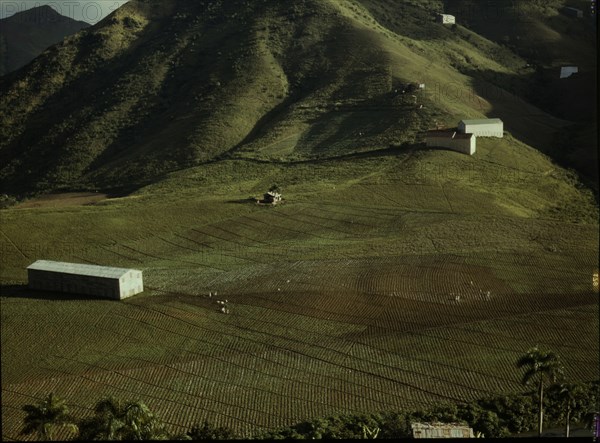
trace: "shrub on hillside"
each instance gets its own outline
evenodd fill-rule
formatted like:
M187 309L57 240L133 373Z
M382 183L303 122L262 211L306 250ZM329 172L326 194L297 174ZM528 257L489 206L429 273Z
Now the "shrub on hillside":
M204 421L202 426L197 425L193 427L187 434L188 438L192 440L221 440L236 439L236 434L232 430L226 427L221 427L215 426L208 422L209 421Z
M498 417L500 425L507 428L512 433L519 433L528 431L536 428L537 424L537 417L536 400L531 396L526 396L520 395L518 396L502 396L483 399L477 402L478 406L487 411L491 411Z

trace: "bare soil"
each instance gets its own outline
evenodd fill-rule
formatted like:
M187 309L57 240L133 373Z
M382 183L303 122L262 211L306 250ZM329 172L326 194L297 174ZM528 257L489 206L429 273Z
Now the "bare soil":
M26 201L15 206L14 208L19 209L44 208L51 207L51 208L75 206L92 205L107 199L108 195L101 193L67 193L49 194Z

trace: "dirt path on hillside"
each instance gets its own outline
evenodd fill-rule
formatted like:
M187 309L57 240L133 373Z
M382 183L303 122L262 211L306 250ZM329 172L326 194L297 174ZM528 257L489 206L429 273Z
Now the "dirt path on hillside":
M48 208L66 207L73 206L91 205L107 199L108 195L101 193L91 193L70 193L50 194L28 200L18 204L13 207L15 209Z

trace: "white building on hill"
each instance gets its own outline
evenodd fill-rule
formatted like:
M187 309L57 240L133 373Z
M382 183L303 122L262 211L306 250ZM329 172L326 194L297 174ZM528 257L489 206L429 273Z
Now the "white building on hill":
M455 21L455 16L447 14L438 14L437 17L437 22L443 24L455 24L456 20Z
M566 15L577 18L583 18L584 15L582 10L576 8L570 7L563 7L561 11Z
M425 142L427 147L441 147L469 155L473 155L476 151L476 136L473 134L464 134L456 131L440 130L433 131L429 131L425 136Z
M483 119L461 120L458 125L459 132L466 134L471 133L478 137L494 137L503 138L504 132L503 125L503 121L497 118L491 119Z
M561 79L568 78L574 74L578 73L578 67L576 66L564 66L566 67L561 67L561 71L560 76Z
M29 286L32 289L94 296L119 300L130 297L143 291L142 271L133 269L106 267L93 265L68 263L43 260L39 260L27 267Z

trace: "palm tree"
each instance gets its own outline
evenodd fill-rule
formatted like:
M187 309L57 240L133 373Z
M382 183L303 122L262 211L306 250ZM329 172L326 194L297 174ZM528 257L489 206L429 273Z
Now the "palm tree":
M170 437L161 421L157 418L143 402L128 402L125 408L125 426L121 434L124 440L166 440Z
M97 402L94 409L95 415L95 422L99 424L97 437L101 437L107 440L115 440L119 432L125 425L124 419L125 411L124 412L125 406L122 401L111 396Z
M56 427L66 427L76 432L77 428L72 418L69 414L68 408L64 400L54 395L54 393L50 393L47 397L36 405L30 404L23 406L22 409L27 415L23 418L24 426L21 432L22 435L28 435L35 432L40 440L52 440L53 432Z
M98 402L94 409L94 416L83 420L80 424L80 440L164 440L170 437L161 421L157 418L143 402L124 402L113 397L108 397Z
M565 434L568 439L570 432L570 425L571 413L576 409L582 398L584 391L580 385L569 383L563 383L558 386L558 398L565 407Z
M538 386L539 401L538 422L538 437L541 437L543 426L543 403L544 385L546 381L554 382L562 376L563 370L562 366L558 357L554 352L541 350L537 346L528 350L526 354L519 358L516 364L518 368L525 368L522 380L523 385L528 385L531 381L535 381Z

